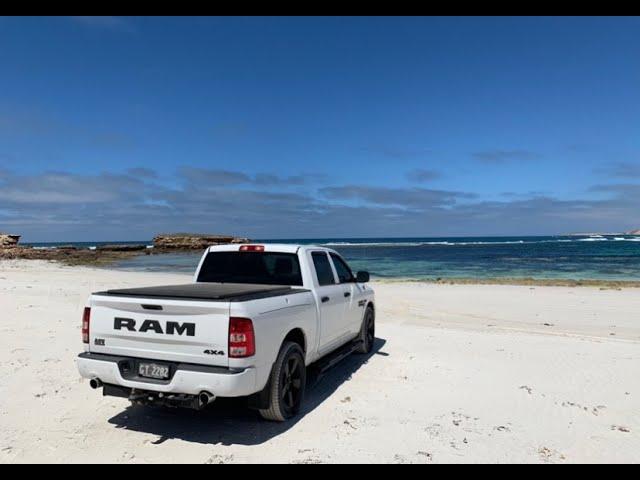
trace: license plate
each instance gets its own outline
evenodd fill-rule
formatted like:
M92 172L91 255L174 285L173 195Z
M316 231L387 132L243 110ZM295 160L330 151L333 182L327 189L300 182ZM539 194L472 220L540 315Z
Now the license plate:
M140 377L165 380L170 378L170 371L168 366L151 363L140 363L138 367L138 373Z

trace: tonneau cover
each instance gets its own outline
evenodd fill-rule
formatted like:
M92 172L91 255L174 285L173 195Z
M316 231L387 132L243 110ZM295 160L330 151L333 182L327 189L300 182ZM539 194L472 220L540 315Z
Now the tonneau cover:
M210 300L239 301L271 297L308 291L306 290L279 285L222 283L194 283L190 284L114 290L95 293L95 295L170 299L188 299L204 301Z

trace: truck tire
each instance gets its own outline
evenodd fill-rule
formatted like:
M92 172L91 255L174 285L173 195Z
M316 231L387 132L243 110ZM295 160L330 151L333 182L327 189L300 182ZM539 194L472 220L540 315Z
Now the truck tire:
M375 340L375 316L373 308L369 306L366 309L360 334L357 340L359 344L356 352L360 354L369 354L372 352Z
M299 413L304 397L306 386L306 369L303 350L296 342L286 342L282 347L272 371L269 383L269 408L260 410L261 416L268 421L283 422L293 417Z

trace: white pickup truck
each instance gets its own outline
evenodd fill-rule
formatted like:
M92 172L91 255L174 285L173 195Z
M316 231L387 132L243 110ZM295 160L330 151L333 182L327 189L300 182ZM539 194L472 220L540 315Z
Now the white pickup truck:
M84 311L82 333L85 350L76 361L82 377L89 379L92 389L102 388L105 395L127 398L134 403L180 407L203 408L218 397L248 397L250 407L258 409L264 418L273 421L285 421L300 412L306 385L306 367L330 354L339 358L352 352L371 353L375 336L374 291L365 284L370 280L367 272L353 273L337 252L323 247L276 244L254 245L244 244L211 247L203 254L192 284L106 291L92 294Z

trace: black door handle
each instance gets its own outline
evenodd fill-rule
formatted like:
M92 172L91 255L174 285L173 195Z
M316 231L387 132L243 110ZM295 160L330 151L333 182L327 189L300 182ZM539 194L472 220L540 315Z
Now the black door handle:
M344 297L350 297L351 295L351 293L349 292L344 292Z
M322 303L325 303L329 301L331 299L327 296L321 298Z

